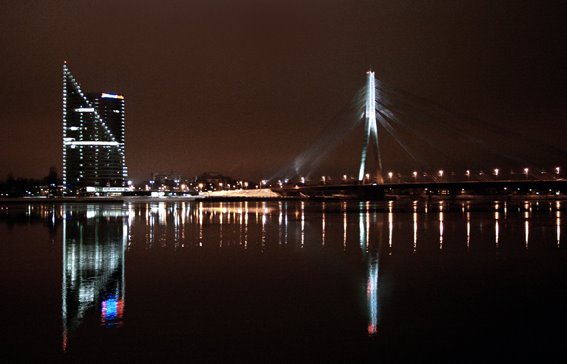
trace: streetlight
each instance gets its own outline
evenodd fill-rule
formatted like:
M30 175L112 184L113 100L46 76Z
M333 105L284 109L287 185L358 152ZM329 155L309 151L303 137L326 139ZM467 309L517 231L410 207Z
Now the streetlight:
M444 171L443 170L439 170L438 173L439 177L442 178L444 173Z
M465 174L467 178L468 179L469 179L471 174L470 171L471 170L466 170Z
M527 180L528 177L529 169L530 168L524 168L523 170Z
M559 176L560 172L560 167L555 167L555 171L557 175L558 174Z
M390 182L392 182L393 172L389 171L391 172L388 172L388 176L390 180Z
M365 178L367 182L368 183L370 179L370 175L371 174L367 173L365 174Z
M412 173L415 181L417 178L418 172L417 171L413 171L413 173Z
M499 169L497 168L495 168L494 170L494 174L497 178L499 174Z

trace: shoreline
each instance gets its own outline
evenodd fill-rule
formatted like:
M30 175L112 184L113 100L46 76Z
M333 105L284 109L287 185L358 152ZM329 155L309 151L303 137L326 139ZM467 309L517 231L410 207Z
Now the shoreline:
M423 201L432 200L455 200L459 201L468 200L533 200L537 201L554 200L567 200L567 195L460 195L456 196L434 195L422 195L418 196L404 195L387 195L381 199L368 199L342 196L340 197L308 197L286 196L269 197L247 196L173 196L161 197L139 196L85 197L56 197L52 198L40 197L26 197L0 198L0 204L25 203L46 203L50 204L71 203L117 203L174 202L190 202L194 201L207 202L228 202L251 201L359 201L412 201L419 200Z

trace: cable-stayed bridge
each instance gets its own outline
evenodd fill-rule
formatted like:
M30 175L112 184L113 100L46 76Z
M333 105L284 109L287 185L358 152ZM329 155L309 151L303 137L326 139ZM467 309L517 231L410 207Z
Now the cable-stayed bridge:
M458 115L424 99L392 87L376 79L374 71L367 71L365 86L356 94L352 102L336 115L315 141L289 164L271 178L272 185L279 185L274 190L284 195L325 196L382 196L385 192L458 194L477 193L506 194L515 193L536 193L560 195L567 193L564 175L561 164L567 160L567 151L521 134L515 130ZM353 134L362 125L362 147L358 158L352 164L357 166L356 170L336 176L327 175L321 166L326 159L332 159L332 154L346 136ZM389 138L389 146L386 151L383 145L385 138Z

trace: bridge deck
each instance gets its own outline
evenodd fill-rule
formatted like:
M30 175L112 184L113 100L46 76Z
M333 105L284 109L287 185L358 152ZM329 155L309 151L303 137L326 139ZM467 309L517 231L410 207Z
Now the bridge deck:
M401 194L446 194L450 195L467 194L512 194L516 193L523 194L533 193L561 195L567 194L567 180L501 180L499 181L462 181L395 183L373 184L331 184L284 186L280 188L272 188L273 191L283 196L324 197L339 197L382 198L386 193Z

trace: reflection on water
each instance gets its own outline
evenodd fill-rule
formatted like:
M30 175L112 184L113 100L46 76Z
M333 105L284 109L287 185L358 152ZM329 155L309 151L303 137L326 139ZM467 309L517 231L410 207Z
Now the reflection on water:
M556 240L558 249L560 247L561 227L561 213L560 211L556 211ZM558 203L559 205L559 202Z
M386 315L388 302L380 296L384 279L381 268L388 267L388 258L402 256L408 259L420 255L444 256L455 253L469 255L479 252L499 254L511 251L531 251L561 247L562 201L519 202L499 201L478 203L467 201L356 202L266 201L260 202L231 202L131 203L123 205L86 204L46 206L31 205L19 215L0 213L0 218L14 224L38 219L49 226L51 238L59 225L62 229L62 293L63 351L69 348L79 327L92 324L94 316L99 327L118 328L129 325L125 318L126 254L140 250L151 252L160 249L175 251L195 249L231 251L266 253L287 249L311 257L331 251L344 259L355 256L361 270L356 280L366 324L358 328L364 335L379 338L387 331L382 315ZM295 263L290 261L290 271Z
M128 212L120 208L108 208L96 205L90 205L86 207L69 207L65 209L63 220L63 236L62 240L63 259L62 294L63 348L65 352L69 344L69 338L89 313L93 311L99 315L101 324L107 327L121 327L125 306L125 253L128 237Z
M368 321L368 334L372 336L378 334L378 289L379 271L378 256L379 255L368 257L368 274L366 291L367 295L367 307L369 320Z
M439 204L439 250L442 250L443 248L443 235L444 231L443 218L444 220L443 211L443 201L440 201Z

